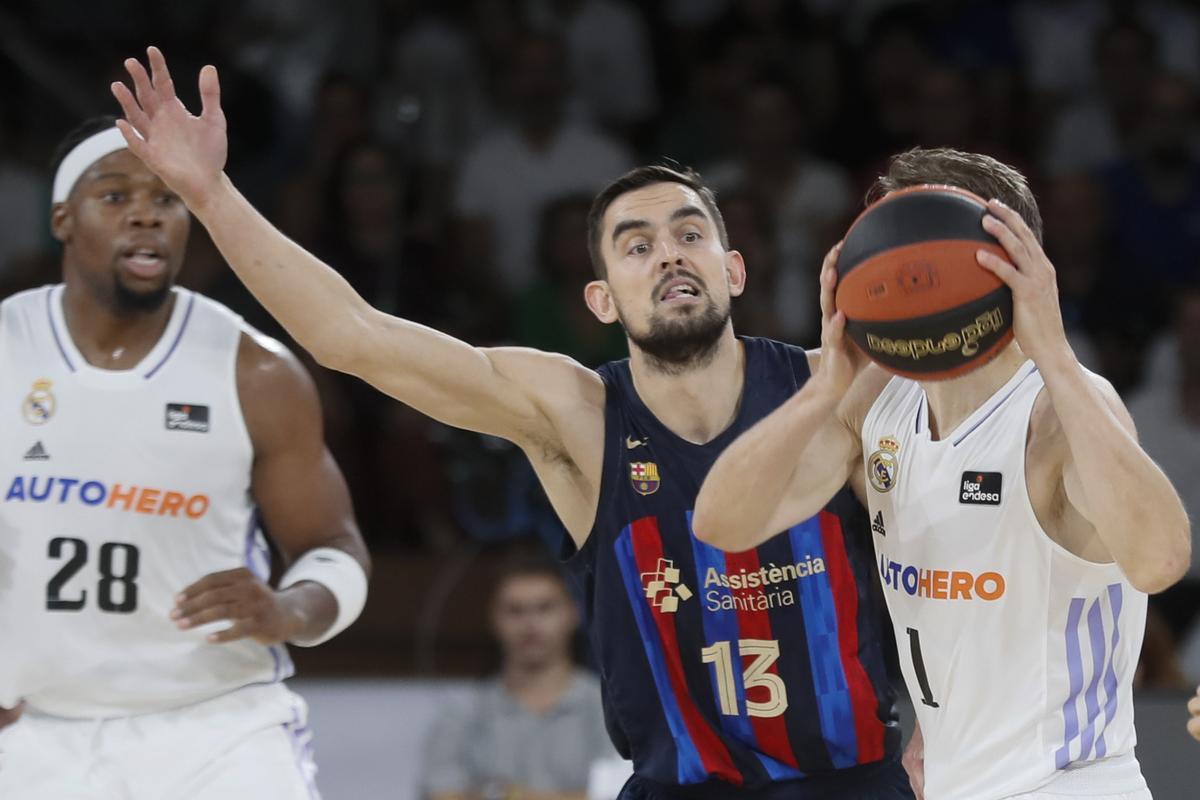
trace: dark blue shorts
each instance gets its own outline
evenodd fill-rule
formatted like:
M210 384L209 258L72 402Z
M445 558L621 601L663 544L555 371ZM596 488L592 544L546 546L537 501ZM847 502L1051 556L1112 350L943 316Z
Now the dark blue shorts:
M687 787L661 785L635 775L624 786L617 800L718 800L728 798L747 800L915 800L906 772L896 755L882 761L848 769L814 775L806 779L776 783L760 789L739 789L728 784Z

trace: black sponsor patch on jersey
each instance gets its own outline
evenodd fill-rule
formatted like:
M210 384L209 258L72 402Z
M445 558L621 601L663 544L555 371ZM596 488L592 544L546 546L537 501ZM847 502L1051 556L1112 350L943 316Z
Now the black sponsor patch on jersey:
M969 471L963 473L959 493L959 504L994 505L999 505L1001 501L1002 479L1002 473L996 472L983 472Z
M174 430L189 431L205 433L209 431L209 406L193 404L167 403L165 414L165 425L167 430Z
M871 526L872 531L886 537L886 529L883 518L882 511L878 511L873 520Z

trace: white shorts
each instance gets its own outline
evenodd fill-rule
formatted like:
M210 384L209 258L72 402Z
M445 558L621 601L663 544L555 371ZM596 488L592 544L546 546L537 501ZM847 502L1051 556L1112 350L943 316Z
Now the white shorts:
M1119 756L1072 766L1058 773L1051 781L1032 792L1013 796L1010 800L1077 800L1082 797L1091 800L1152 800L1152 796L1141 773L1140 766L1135 756L1130 752Z
M0 799L15 800L318 800L305 701L280 684L247 687L201 703L162 712L101 720L73 720L41 715L28 710L17 723L0 731Z

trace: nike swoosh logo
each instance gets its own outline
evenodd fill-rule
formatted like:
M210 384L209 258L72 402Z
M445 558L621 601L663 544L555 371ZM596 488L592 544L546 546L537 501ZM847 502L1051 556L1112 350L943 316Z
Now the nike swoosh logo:
M627 437L626 442L627 449L634 449L638 447L643 446L648 442L648 438L646 439L637 440L631 437Z

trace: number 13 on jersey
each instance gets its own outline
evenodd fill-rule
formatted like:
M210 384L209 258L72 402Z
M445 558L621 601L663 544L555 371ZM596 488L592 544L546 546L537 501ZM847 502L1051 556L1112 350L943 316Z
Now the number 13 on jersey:
M743 670L742 681L746 692L745 713L750 716L765 718L775 717L783 714L788 706L786 687L780 676L769 671L780 655L779 645L777 640L742 639L737 642L719 641L701 650L702 663L714 665L722 714L729 716L738 716L742 713L738 706L734 668L733 644L737 646L739 659L751 659ZM766 690L767 699L763 701L753 701L749 699L750 689L761 688Z

